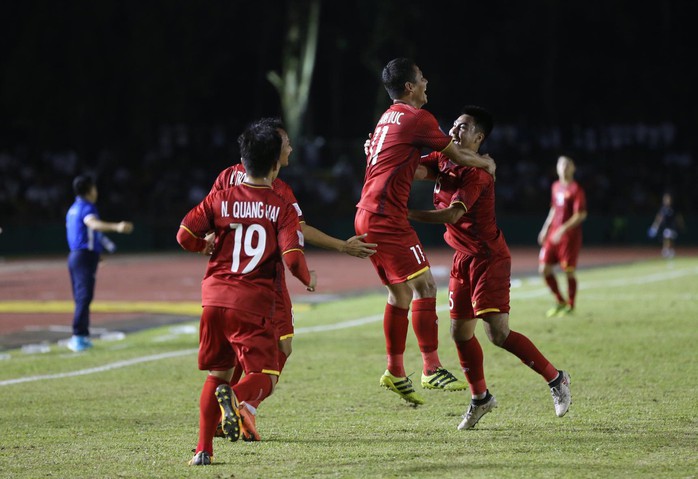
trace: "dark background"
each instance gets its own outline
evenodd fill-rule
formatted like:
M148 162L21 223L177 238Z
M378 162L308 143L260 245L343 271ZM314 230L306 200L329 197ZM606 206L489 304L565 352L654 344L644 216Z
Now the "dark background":
M300 137L293 139L292 165L280 175L293 186L309 222L334 234L350 234L365 164L361 144L390 100L380 84L381 67L394 56L413 56L429 81L427 106L446 131L463 104L480 104L495 114L496 130L485 146L497 162L498 217L511 242L532 243L547 211L556 158L561 153L573 155L578 165L578 179L588 194L590 242L642 242L664 190L670 188L687 220L698 213L695 127L697 122L695 8L690 1L552 1L508 2L322 1L319 41L309 105ZM62 226L64 215L73 198L69 183L76 174L88 172L99 178L101 216L106 220L134 219L138 230L150 232L136 240L145 248L177 247L173 237L181 217L205 195L219 170L238 160L236 137L251 119L281 114L279 96L266 77L267 71L280 70L289 10L297 1L70 1L58 2L0 2L0 223L6 235L42 224ZM428 207L429 187L418 186L413 201ZM57 247L65 250L62 233L58 232Z

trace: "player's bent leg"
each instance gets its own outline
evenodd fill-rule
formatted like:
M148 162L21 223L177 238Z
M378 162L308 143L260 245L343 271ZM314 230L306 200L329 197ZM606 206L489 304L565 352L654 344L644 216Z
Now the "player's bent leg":
M256 428L256 409L244 402L240 404L239 410L241 421L241 433L240 435L243 440L247 442L260 441L261 437Z

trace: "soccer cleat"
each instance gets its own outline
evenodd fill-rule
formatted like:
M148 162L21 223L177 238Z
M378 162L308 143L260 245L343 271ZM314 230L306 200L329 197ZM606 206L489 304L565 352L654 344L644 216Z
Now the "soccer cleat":
M221 384L216 389L215 394L220 406L222 413L222 418L221 422L224 435L229 441L234 442L238 440L240 436L240 416L237 399L234 393L228 384Z
M556 306L550 309L546 312L546 316L547 318L551 318L557 316L558 316L559 313L565 309L566 305L565 303L558 303Z
M424 399L415 392L411 379L408 377L394 377L387 369L380 379L379 385L398 394L405 401L416 406L421 405L425 403Z
M216 428L216 429L214 433L214 437L225 438L227 437L223 431L222 423L219 423Z
M81 352L93 347L93 345L88 336L83 336L73 335L69 340L66 345L71 351L76 352Z
M557 385L550 387L551 394L554 402L555 412L558 417L563 417L567 412L571 403L571 397L570 386L571 380L569 374L565 371L560 371L561 378Z
M241 421L241 437L244 441L249 442L260 441L261 437L256 429L256 417L244 402L240 404L239 410Z
M435 389L449 391L460 391L468 388L468 384L464 381L460 381L451 373L443 367L439 367L433 374L427 376L427 375L422 374L421 379L421 386L426 389Z
M192 459L188 463L188 465L193 466L203 466L212 464L213 458L207 451L201 451L196 453Z
M565 305L555 316L557 317L561 317L570 316L574 314L574 310L573 306L569 305Z
M463 416L463 421L458 426L458 430L472 429L484 415L488 413L498 406L495 397L488 392L487 395L487 400L481 404L477 404L472 400L467 411Z

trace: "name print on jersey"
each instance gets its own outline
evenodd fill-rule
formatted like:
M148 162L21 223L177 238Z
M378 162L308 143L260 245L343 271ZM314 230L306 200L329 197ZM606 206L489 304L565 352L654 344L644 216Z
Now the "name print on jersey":
M400 120L404 113L405 112L393 111L389 111L384 113L380 120L379 119L378 125L390 124L394 124L401 125Z
M232 205L232 215L230 214L228 201L221 201L221 217L231 217L241 219L247 218L258 219L266 218L273 222L277 222L280 210L279 206L267 205L260 201L259 202L241 201L234 201Z

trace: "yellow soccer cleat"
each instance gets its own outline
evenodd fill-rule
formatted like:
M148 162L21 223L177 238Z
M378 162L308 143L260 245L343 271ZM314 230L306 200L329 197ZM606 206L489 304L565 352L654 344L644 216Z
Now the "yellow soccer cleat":
M450 391L460 391L468 388L468 384L464 381L460 381L451 373L443 367L439 367L433 374L427 376L427 375L422 374L421 379L421 386L426 389L430 389Z
M408 377L394 377L387 369L380 379L379 385L398 394L405 401L415 406L421 405L425 403L424 399L415 392L411 379Z

